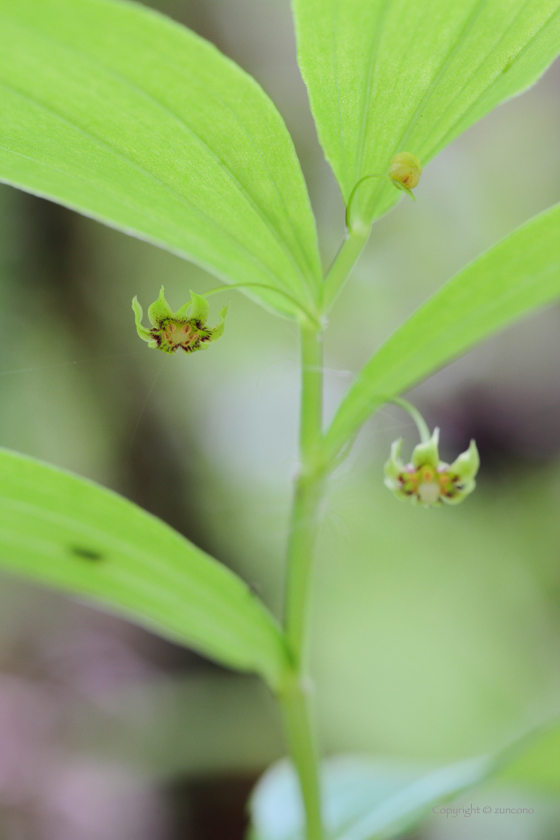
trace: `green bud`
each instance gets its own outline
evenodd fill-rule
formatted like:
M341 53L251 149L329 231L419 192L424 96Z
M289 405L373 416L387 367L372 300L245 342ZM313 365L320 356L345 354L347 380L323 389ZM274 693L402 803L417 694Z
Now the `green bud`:
M467 451L459 455L451 465L440 461L438 447L440 430L436 428L429 441L417 445L414 449L410 463L405 465L400 458L402 439L392 443L390 458L385 465L385 485L400 499L409 499L415 504L421 504L427 507L440 505L444 502L450 504L458 504L474 490L476 485L475 478L480 464L478 452L473 439Z
M397 154L392 158L389 169L389 177L393 180L411 190L418 185L422 172L422 168L420 162L416 156L410 153L402 152Z
M220 311L220 322L215 328L208 328L206 323L209 313L209 305L207 299L191 291L191 299L176 312L172 311L164 297L164 289L162 285L158 299L148 308L148 318L153 327L149 330L142 325L143 309L135 296L132 303L138 335L153 348L157 348L167 353L173 353L180 349L188 353L204 348L209 343L219 338L223 334L228 305Z

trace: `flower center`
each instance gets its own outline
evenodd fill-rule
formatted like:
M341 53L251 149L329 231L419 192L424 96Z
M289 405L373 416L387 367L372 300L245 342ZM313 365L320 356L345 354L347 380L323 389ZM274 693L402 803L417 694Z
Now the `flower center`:
M418 487L417 492L418 497L421 503L428 505L431 505L438 501L440 495L441 489L438 483L433 481L427 483L421 482Z
M169 344L173 346L178 346L187 343L191 343L197 336L196 330L194 330L192 325L188 322L178 322L169 320L162 325L162 338Z

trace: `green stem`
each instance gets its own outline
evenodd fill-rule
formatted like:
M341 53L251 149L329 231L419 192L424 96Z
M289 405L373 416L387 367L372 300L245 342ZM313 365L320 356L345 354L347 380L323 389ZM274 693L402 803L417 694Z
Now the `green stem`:
M363 176L355 185L348 200L346 212L346 224L348 229L353 228L351 211L354 198L360 186L368 180L377 178L386 180L398 189L408 194L413 201L416 201L416 198L410 189L403 184L387 175L383 175L374 173Z
M358 180L351 192L347 204L345 221L347 230L346 237L333 262L326 276L323 297L325 313L327 311L342 288L369 238L371 227L370 223L364 224L360 219L352 219L352 209L355 196L360 187L370 179L385 179L398 189L405 192L415 201L416 199L411 190L388 175L376 174L367 174Z
M288 576L286 598L286 633L297 671L300 672L305 656L306 617L313 552L318 524L318 515L325 482L322 460L322 392L323 380L322 357L322 339L319 333L301 326L301 339L302 384L300 418L300 469L296 481L290 528L288 552Z
M307 828L306 834L307 840L324 840L324 831L321 814L321 798L318 772L319 760L315 734L312 722L308 692L304 686L303 681L296 678L286 686L280 697L284 721L290 753L298 774L306 818Z
M319 331L323 329L323 326L317 317L292 296L280 289L274 288L262 283L254 282L240 282L242 283L227 284L213 288L207 291L203 292L203 296L206 297L233 289L237 289L249 287L265 289L269 292L280 295L293 304L302 315Z
M320 508L325 486L328 465L325 461L323 427L323 368L321 330L308 320L300 324L302 382L300 420L300 470L296 480L289 535L285 619L285 633L294 668L279 693L290 751L298 774L306 814L307 840L324 840L324 830L322 821L318 755L310 709L304 686L309 682L306 676L309 599L313 558L318 527ZM324 289L325 309L331 304L342 287L369 238L369 228L358 226L350 228L325 280Z
M416 424L421 442L426 444L431 438L431 434L425 421L419 410L413 405L405 399L397 397L390 397L387 401L401 408L407 412Z
M296 482L290 526L285 616L286 635L293 663L293 669L279 694L283 712L289 747L299 779L305 809L307 828L307 840L323 840L319 776L319 764L312 719L304 686L309 682L305 675L309 595L313 555L318 526L319 510L325 483L325 473L322 461L323 436L322 432L323 370L321 333L303 323L300 330L302 377L300 420L300 469Z
M346 236L326 276L323 293L324 311L328 310L342 288L368 240L370 232L370 227L357 226L347 230Z
M292 511L288 563L288 577L286 599L286 634L296 669L300 674L305 665L307 650L307 620L309 593L314 548L318 525L318 516L325 483L325 478L306 477L303 473L297 478Z

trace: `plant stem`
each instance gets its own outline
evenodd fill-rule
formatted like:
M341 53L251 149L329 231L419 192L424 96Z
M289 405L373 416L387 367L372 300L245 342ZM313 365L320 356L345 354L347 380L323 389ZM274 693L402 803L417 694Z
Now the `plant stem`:
M431 434L426 422L418 409L405 399L398 397L391 397L388 401L401 408L407 412L413 420L418 430L419 436L422 443L426 443L431 439Z
M309 683L305 675L306 663L308 606L313 554L318 525L319 509L325 485L325 472L322 460L322 399L323 373L321 333L308 324L300 324L302 379L300 422L300 469L296 481L290 528L288 551L288 571L285 614L286 636L293 663L293 668L279 694L283 712L289 748L298 774L306 816L307 840L323 840L324 834L322 825L318 757L312 720L305 685Z
M275 288L262 283L254 282L243 282L239 283L231 283L222 285L203 292L203 296L206 297L220 293L226 292L232 289L249 288L257 288L264 289L271 293L280 295L291 303L302 314L319 330L322 330L322 325L317 316L314 314L291 295L280 289Z
M321 814L321 801L318 770L319 760L308 695L303 681L295 677L285 687L280 697L289 749L298 774L307 823L307 840L324 840L324 832Z
M322 820L318 754L306 686L310 683L306 676L308 608L313 557L318 527L320 507L324 491L328 466L325 461L323 428L323 378L322 333L313 323L307 321L300 324L302 382L300 418L300 469L296 480L289 535L285 620L285 631L293 667L279 693L287 734L289 748L298 774L306 816L307 840L325 840ZM338 294L365 245L369 236L369 228L358 226L350 229L325 280L324 291L325 310Z
M342 288L368 240L370 233L370 228L356 224L356 226L347 230L346 236L325 278L324 293L324 308L326 312Z
M318 514L325 483L324 470L322 466L322 387L323 379L321 334L301 325L301 348L302 384L300 418L300 469L296 481L290 528L288 552L288 576L286 598L286 632L296 671L301 674L303 664L305 660L306 634L306 617L313 552L318 523Z
M289 550L288 579L286 597L286 633L295 668L299 674L305 669L307 649L307 619L310 582L315 541L318 528L319 509L323 494L325 479L301 474L297 479L293 504Z

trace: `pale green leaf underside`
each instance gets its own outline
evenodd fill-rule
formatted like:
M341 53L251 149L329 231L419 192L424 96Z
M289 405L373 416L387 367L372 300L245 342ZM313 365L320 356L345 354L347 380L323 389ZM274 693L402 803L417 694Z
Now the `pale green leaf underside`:
M299 64L308 90L321 144L337 178L346 202L357 180L371 173L386 174L392 155L403 150L417 155L424 166L449 142L500 103L534 83L560 51L560 0L364 0L294 0ZM367 221L380 215L396 202L400 195L387 182L377 179L365 183L355 197L356 208Z
M280 631L262 604L238 577L192 544L164 523L123 498L91 482L13 452L0 449L0 567L32 578L39 582L89 597L166 637L193 648L222 663L237 669L257 672L273 686L277 683L286 665L286 654Z
M206 41L163 16L136 4L105 0L0 0L0 180L41 195L194 260L226 282L253 282L280 289L313 310L320 292L320 270L314 222L302 173L291 140L279 113L255 81ZM255 288L246 292L284 313L294 314L294 307L284 295Z
M327 435L327 446L331 454L337 451L372 413L390 398L403 392L463 352L529 311L551 302L560 295L560 204L531 220L469 265L447 283L406 321L371 358L358 375L343 400Z
M474 785L487 775L492 765L487 758L472 759L427 772L413 765L358 757L335 757L324 762L322 778L325 820L331 840L376 840L400 836L405 829L419 821L434 804L441 805L450 797ZM259 782L251 799L253 826L251 840L304 840L302 805L296 779L290 764L284 761L273 766Z
M435 769L423 768L409 762L368 758L364 756L333 757L322 764L322 780L324 818L331 840L384 840L404 836L435 807L439 810L460 793L494 777L503 782L513 782L544 791L557 791L560 780L558 765L558 750L560 730L557 720L553 726L548 725L528 733L493 755L470 759ZM291 765L284 760L271 767L258 782L250 802L253 826L250 840L304 840L304 813L296 777Z

